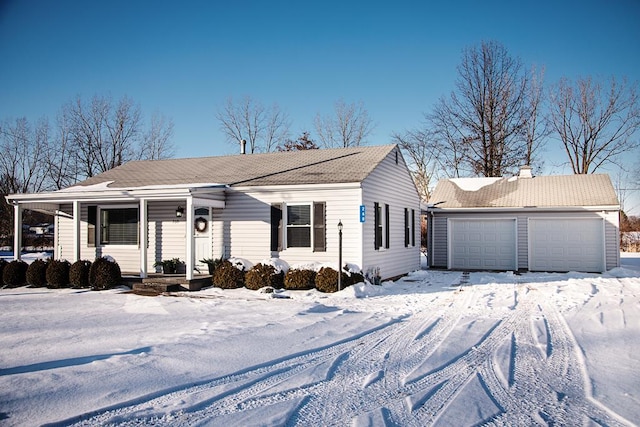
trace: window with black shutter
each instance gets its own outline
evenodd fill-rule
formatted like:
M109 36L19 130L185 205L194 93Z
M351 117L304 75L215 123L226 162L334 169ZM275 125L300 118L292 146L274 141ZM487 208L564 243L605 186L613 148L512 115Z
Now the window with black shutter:
M375 250L379 250L382 246L382 216L381 207L378 202L374 202L374 244Z
M410 243L410 236L409 223L410 225L409 218L409 211L406 207L404 210L404 241L405 247L408 247Z
M138 242L138 227L139 217L137 208L100 208L100 243L112 245L136 245Z

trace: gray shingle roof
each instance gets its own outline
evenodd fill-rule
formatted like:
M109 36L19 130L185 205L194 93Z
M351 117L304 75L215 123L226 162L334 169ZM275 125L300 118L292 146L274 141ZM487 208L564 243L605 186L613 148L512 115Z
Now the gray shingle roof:
M615 206L619 205L617 197L609 176L605 174L590 174L588 175L540 176L530 178L502 178L475 191L464 190L465 185L459 185L451 180L441 180L437 185L430 200L430 204L438 203L438 208L530 207L577 207L600 206Z
M87 186L112 181L108 188L122 188L170 185L174 186L201 183L254 186L263 185L311 184L362 182L371 172L396 146L391 144L382 146L355 147L336 149L324 149L224 156L146 161L133 161L88 179L76 185Z

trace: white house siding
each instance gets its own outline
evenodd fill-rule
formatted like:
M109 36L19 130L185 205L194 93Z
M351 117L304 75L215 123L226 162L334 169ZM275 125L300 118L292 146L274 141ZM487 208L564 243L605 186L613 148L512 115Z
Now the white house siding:
M419 196L400 151L393 150L387 156L362 183L363 193L363 203L366 209L366 219L363 225L363 270L379 268L381 277L386 278L395 277L420 268L420 201ZM385 223L385 205L389 205L390 220L389 229L389 248L385 247L385 232L383 232L383 245L379 250L375 249L374 203L379 203L382 207L382 222ZM409 209L409 214L413 210L415 229L415 246L405 247L404 221L404 208Z
M54 259L73 261L74 253L73 224L73 220L65 216L73 214L73 209L71 204L64 204L59 207L59 211L66 215L56 215L54 221L55 225L54 252Z
M448 252L447 248L448 246L448 228L447 217L443 216L434 216L430 222L432 230L431 234L432 240L430 243L429 260L429 264L431 267L442 268L447 268Z
M148 254L148 271L155 271L153 264L157 261L178 258L184 262L186 259L187 226L186 221L186 213L182 218L177 218L175 214L176 208L179 204L184 205L175 201L150 201L147 206L148 212L149 241Z
M147 206L148 212L148 263L147 268L149 272L155 271L154 262L158 260L178 258L184 261L186 257L186 216L179 219L175 217L176 201L164 202L150 201ZM107 245L87 246L87 229L88 205L101 205L94 203L81 203L81 215L80 240L81 245L80 258L92 261L97 257L110 256L116 260L123 272L140 272L140 245ZM56 258L72 260L74 255L73 226L73 219L58 215L56 219ZM67 214L72 215L72 205L61 205L60 210ZM110 207L115 204L109 203Z
M361 228L359 222L359 208L361 197L361 190L358 184L341 184L339 185L309 185L262 188L258 189L250 187L228 189L225 209L213 209L212 250L214 257L226 257L231 256L245 259L254 264L271 257L279 257L290 265L307 263L313 261L338 263L338 232L337 225L340 220L343 224L343 261L362 266L361 241ZM315 202L325 202L326 251L316 253L310 248L291 248L276 252L271 252L271 205L277 203L286 204L301 204Z

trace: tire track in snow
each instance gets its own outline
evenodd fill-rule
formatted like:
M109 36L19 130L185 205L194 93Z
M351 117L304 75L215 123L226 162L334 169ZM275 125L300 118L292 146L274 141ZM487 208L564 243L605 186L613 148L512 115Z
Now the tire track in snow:
M131 405L115 408L78 423L78 425L161 425L186 426L206 424L218 418L285 403L291 406L287 425L315 425L321 420L323 425L344 425L360 421L367 422L372 413L382 416L387 424L415 426L433 425L445 414L450 405L471 381L477 378L490 399L502 413L480 423L486 425L585 424L591 421L605 426L632 425L592 398L585 364L574 337L564 319L549 301L531 296L532 288L516 284L513 309L499 319L477 344L437 369L409 381L410 375L436 352L459 322L466 309L477 302L476 286L471 286L450 294L437 312L419 312L405 319L327 347L172 392ZM500 346L510 345L511 362L507 381L494 357ZM540 351L540 341L533 332L534 318L545 323L547 351ZM325 376L307 375L310 371L327 371ZM166 412L176 402L185 402L172 411Z

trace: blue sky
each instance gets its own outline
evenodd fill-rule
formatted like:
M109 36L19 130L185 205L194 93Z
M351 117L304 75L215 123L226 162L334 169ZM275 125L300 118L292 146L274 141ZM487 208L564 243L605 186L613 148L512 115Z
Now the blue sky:
M632 81L640 81L640 0L605 0L516 2L491 0L446 2L414 1L373 2L323 1L319 2L283 1L142 1L0 0L0 119L26 117L33 120L45 115L52 121L62 104L80 94L85 100L96 94L110 94L115 100L126 94L140 104L146 115L158 111L174 120L177 157L228 154L238 149L225 142L214 115L228 97L238 98L248 95L265 104L276 103L291 116L293 135L309 130L313 136L313 119L316 113L329 114L338 98L350 102L362 102L377 126L369 141L373 144L389 144L391 133L419 126L423 112L429 111L438 98L451 92L462 50L485 40L497 40L527 65L545 66L547 85L564 76L625 76ZM547 173L569 173L559 166L558 152L550 148Z

